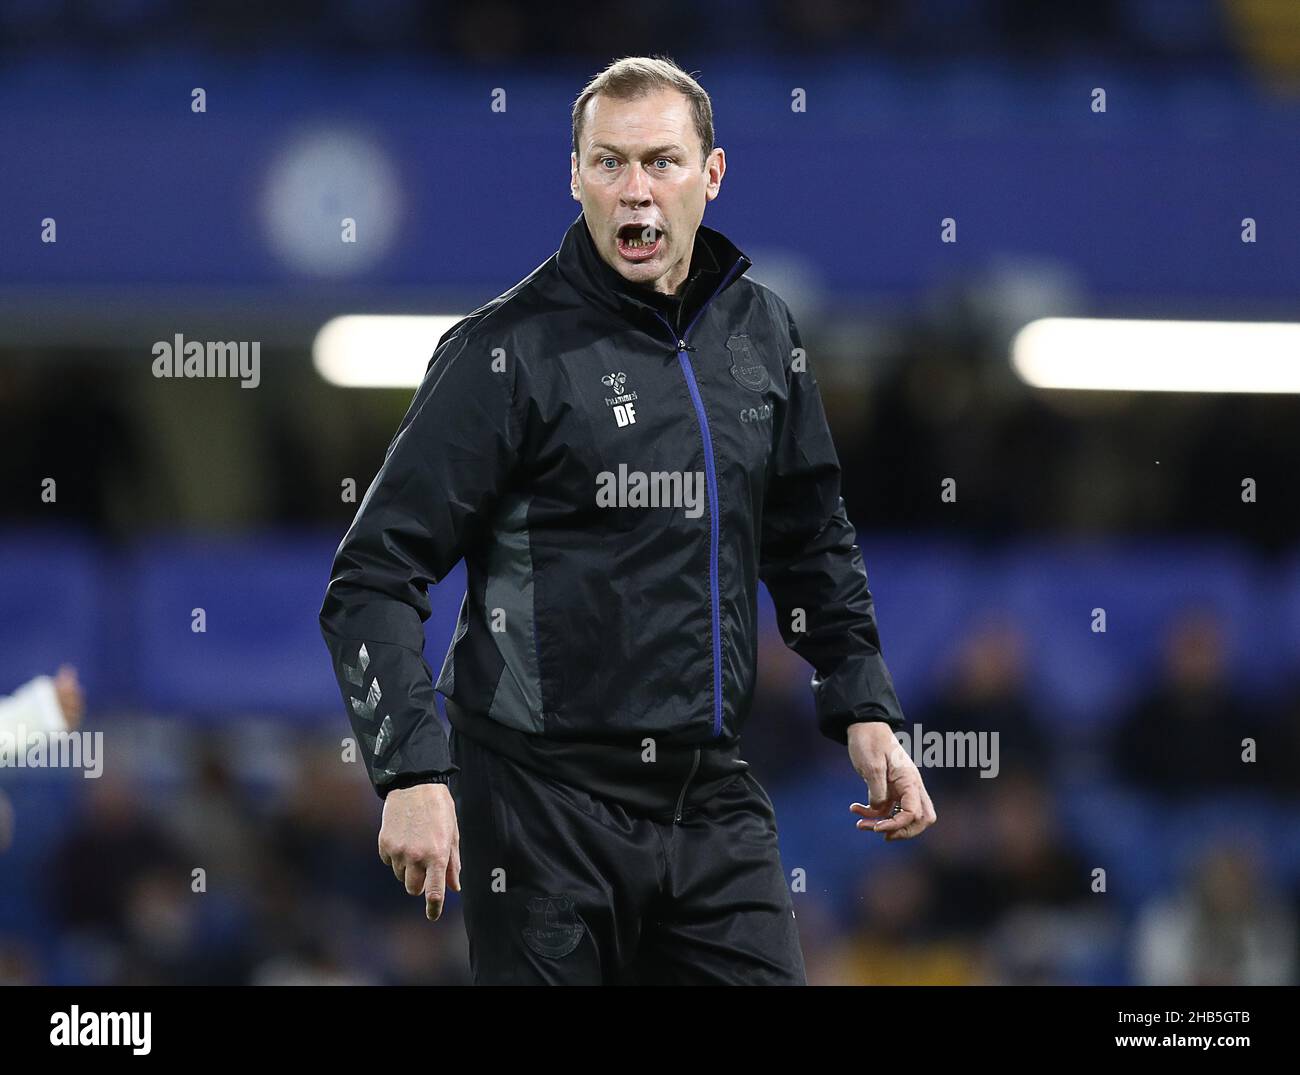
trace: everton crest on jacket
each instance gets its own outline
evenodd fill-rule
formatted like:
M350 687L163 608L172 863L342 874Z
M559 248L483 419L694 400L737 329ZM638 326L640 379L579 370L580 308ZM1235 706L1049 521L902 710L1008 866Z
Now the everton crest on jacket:
M699 763L702 750L732 758L753 699L758 647L758 581L768 586L785 643L809 662L820 731L840 743L855 720L904 720L882 654L866 572L840 494L840 469L813 371L788 308L772 290L744 276L752 262L718 231L699 227L688 280L677 302L629 283L601 259L580 214L555 254L514 287L461 320L443 338L337 553L319 619L350 719L377 792L446 778L453 769L433 694L444 694L456 731L514 752L581 744L587 766L622 787L642 780L647 745ZM436 679L423 657L429 585L439 583L464 557L468 584L452 643Z

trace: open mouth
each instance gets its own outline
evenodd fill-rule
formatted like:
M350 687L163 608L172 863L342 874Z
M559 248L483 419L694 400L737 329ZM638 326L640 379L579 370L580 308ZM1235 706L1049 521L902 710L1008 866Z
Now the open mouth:
M630 261L643 261L654 256L659 252L663 239L663 233L651 224L640 222L632 222L619 227L616 238L618 249L621 256Z

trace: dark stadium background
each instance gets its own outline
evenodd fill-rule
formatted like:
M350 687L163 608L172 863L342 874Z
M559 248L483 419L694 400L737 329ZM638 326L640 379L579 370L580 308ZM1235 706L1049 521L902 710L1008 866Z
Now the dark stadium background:
M784 865L807 876L796 905L811 981L825 983L1296 982L1300 893L1300 409L1294 395L1039 391L1022 384L1007 361L1012 334L1038 316L1294 321L1300 311L1300 6L1281 0L1095 0L1083 6L988 0L548 4L352 0L288 5L142 0L131 3L0 3L0 694L72 662L87 692L86 730L104 731L106 773L0 770L14 818L13 846L0 859L0 983L464 982L468 973L458 903L433 927L375 856L379 805L358 765L339 760L348 726L315 621L333 550L356 509L339 495L347 477L365 492L412 389L338 388L315 372L311 342L328 318L347 313L462 314L504 290L550 255L579 209L568 197L568 106L586 79L621 54L669 53L710 90L730 170L704 221L728 233L792 307L825 395L889 661L906 714L926 729L999 731L1001 774L923 769L940 821L917 841L885 844L854 830L847 804L864 794L843 750L816 734L805 666L767 625L747 756L777 805ZM260 341L261 384L154 378L151 345L174 338ZM462 593L460 574L435 589L425 659L439 668ZM348 214L358 218L358 244L321 243ZM1256 764L1236 760L1246 735L1260 744ZM1108 632L1090 631L1092 608L1107 608ZM958 221L958 242L939 242L945 217ZM58 502L41 502L41 480L54 476ZM1241 242L1242 218L1258 221L1257 242ZM39 241L45 217L57 220L57 243ZM190 632L194 607L206 609L207 633ZM943 479L957 479L957 503L940 500ZM207 892L190 892L192 869L206 870Z

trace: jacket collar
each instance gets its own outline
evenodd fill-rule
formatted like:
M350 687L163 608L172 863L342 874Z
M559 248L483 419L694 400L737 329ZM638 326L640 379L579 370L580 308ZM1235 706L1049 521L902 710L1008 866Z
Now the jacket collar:
M566 233L557 255L557 264L563 276L589 301L636 321L655 320L661 308L646 296L648 290L629 282L604 261L597 250L587 227L584 216L581 211ZM752 261L721 233L700 224L697 231L687 280L679 294L684 302L679 321L682 326L686 326L725 280L728 287L751 267Z

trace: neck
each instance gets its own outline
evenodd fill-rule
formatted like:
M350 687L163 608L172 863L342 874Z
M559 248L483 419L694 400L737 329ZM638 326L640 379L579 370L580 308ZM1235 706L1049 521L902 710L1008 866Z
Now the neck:
M680 296L689 274L689 265L684 258L674 267L673 271L654 283L653 289L664 295L673 296Z

